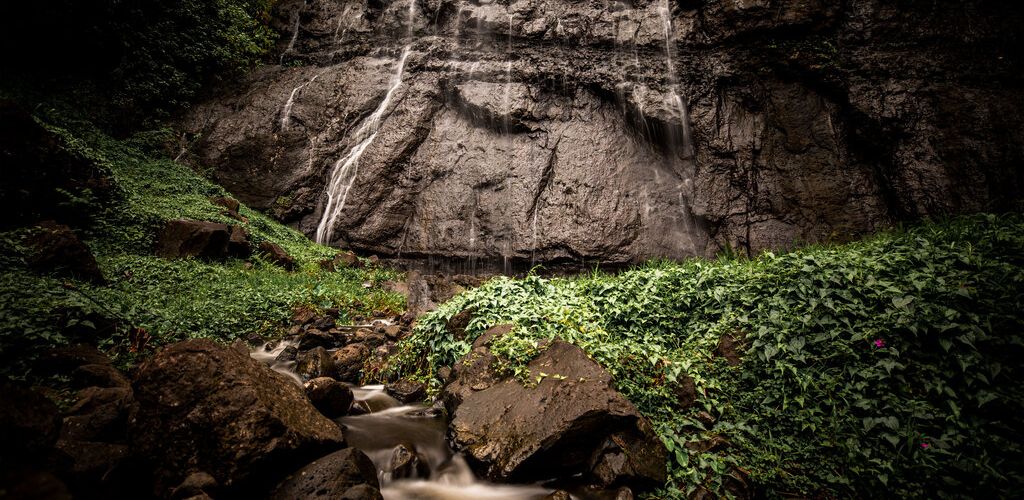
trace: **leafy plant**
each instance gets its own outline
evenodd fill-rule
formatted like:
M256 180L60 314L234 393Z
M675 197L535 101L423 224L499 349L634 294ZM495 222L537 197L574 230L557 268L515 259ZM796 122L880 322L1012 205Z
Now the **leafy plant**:
M534 356L539 341L557 337L579 345L612 373L617 387L652 420L670 451L670 482L655 497L686 497L701 487L726 496L735 483L746 480L773 496L1007 496L1021 488L1024 457L1020 436L1024 427L1019 363L1024 339L1024 219L1019 215L979 215L924 225L842 246L809 248L782 255L767 252L756 259L651 263L617 275L598 274L572 279L496 279L458 296L421 320L391 367L391 374L434 380L439 367L453 364L468 351L469 343L490 326L509 323L517 326L495 349L512 374ZM733 366L714 353L725 335L738 339L745 350L741 364ZM470 307L475 314L459 341L446 330L447 319ZM673 392L686 376L693 381L699 397L692 406L682 407Z

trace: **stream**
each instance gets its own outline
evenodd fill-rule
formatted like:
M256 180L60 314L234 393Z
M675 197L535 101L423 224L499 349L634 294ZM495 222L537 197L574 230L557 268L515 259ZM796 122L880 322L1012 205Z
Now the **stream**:
M387 500L437 499L442 500L539 500L545 498L555 490L537 485L510 485L491 483L477 479L461 454L452 450L446 439L447 422L443 411L424 405L404 405L386 393L383 385L370 385L361 387L353 387L353 409L364 414L340 417L334 420L343 428L348 445L366 453L376 467L383 497ZM301 385L301 379L294 369L294 362L281 363L275 360L285 348L296 344L283 340L272 349L257 348L250 353L252 357Z

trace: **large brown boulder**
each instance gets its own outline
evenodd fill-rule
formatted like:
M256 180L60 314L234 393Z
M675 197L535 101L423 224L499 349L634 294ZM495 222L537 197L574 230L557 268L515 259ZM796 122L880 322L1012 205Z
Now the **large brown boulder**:
M305 386L306 394L315 407L328 418L337 418L347 414L352 405L354 397L352 390L347 386L329 377L319 377L306 382Z
M26 259L29 266L40 272L50 272L65 275L100 284L106 282L90 249L76 235L68 226L51 221L47 221L39 224L37 231L27 238L25 243L29 250L29 254Z
M456 364L454 379L441 393L452 417L450 431L455 446L464 451L477 470L494 481L529 481L583 474L589 481L602 486L627 485L642 489L663 484L666 478L666 450L647 422L627 399L611 387L611 375L575 345L556 340L528 366L531 380L541 379L535 387L525 387L520 381L496 374L493 367L495 359L488 346L489 342L508 331L510 327L496 327L479 338L470 353Z
M281 246L275 243L267 241L262 241L259 246L259 250L269 261L290 271L295 269L295 261Z
M343 446L343 437L338 426L321 415L310 403L300 387L284 376L265 367L241 350L223 347L209 340L190 340L169 346L142 365L134 382L139 409L129 428L129 437L136 453L152 463L157 494L164 495L193 472L206 472L228 491L254 491L265 487L295 466Z
M330 499L341 498L380 499L380 494L376 468L371 460L362 452L352 447L325 456L309 464L286 479L269 496L273 499L297 499L319 498Z
M168 220L158 236L156 255L167 258L195 257L217 259L227 257L231 240L231 228L225 224L185 219Z

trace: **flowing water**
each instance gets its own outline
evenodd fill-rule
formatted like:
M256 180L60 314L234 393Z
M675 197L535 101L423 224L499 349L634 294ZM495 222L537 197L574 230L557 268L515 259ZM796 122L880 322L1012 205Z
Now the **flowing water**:
M447 424L442 411L423 405L404 405L387 394L381 384L352 388L354 398L353 407L359 407L365 414L338 418L336 422L344 428L344 435L349 445L366 453L376 467L383 497L387 500L435 499L440 500L541 500L553 490L537 485L499 485L478 480L462 456L449 447L445 437ZM275 360L285 349L297 345L291 341L281 341L276 344L253 350L250 356L302 385L301 378L294 371L294 362L282 363Z
M281 130L286 130L290 122L291 114L293 108L296 95L304 88L315 81L322 73L313 76L312 78L299 85L292 90L282 110L282 116L280 120L280 126Z
M358 174L359 159L368 147L372 144L380 129L385 114L388 110L397 89L401 85L407 59L412 45L407 45L403 50L391 79L387 92L379 105L354 134L353 139L356 143L346 154L334 164L326 188L327 199L320 222L316 231L316 243L329 244L332 239L335 224L345 205L349 193Z

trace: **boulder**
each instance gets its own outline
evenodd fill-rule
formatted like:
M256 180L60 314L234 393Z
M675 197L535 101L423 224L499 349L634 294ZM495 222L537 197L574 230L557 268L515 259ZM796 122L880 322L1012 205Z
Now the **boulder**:
M94 346L86 344L73 345L55 348L45 353L42 359L43 363L49 367L54 373L69 373L81 366L90 364L107 365L111 364L109 357L100 351Z
M296 362L299 352L297 347L293 345L289 345L284 348L277 356L274 360L275 363L289 363Z
M427 395L427 388L425 383L404 379L385 386L385 390L389 395L405 404L423 401Z
M68 459L68 465L63 474L77 497L96 498L131 498L146 495L145 486L141 485L144 474L134 469L128 445L111 443L60 439L56 446Z
M456 364L454 380L443 389L442 398L451 414L450 432L455 446L464 452L478 471L494 481L530 481L581 474L604 486L627 485L643 489L664 483L666 476L665 464L667 452L649 424L626 398L612 388L610 374L573 344L555 340L528 366L530 380L540 380L536 387L528 388L516 380L496 374L493 367L494 358L487 345L511 328L493 328L479 338L468 355Z
M318 347L330 348L335 346L343 339L337 338L326 332L316 329L311 328L299 336L298 343L298 350L309 350Z
M371 352L368 347L360 343L354 343L346 346L334 352L332 356L335 378L344 382L359 383L364 361L368 358Z
M213 476L205 472L200 471L191 474L180 484L173 490L170 497L172 500L187 499L211 495L219 485Z
M75 234L68 226L58 224L52 221L48 221L39 224L38 229L25 239L25 246L30 250L25 262L37 272L60 274L99 284L104 284L105 280L91 251Z
M262 241L259 246L259 250L269 261L290 271L295 268L295 263L293 258L278 244L268 241Z
M694 379L688 375L684 375L677 380L672 390L675 397L677 406L681 409L686 409L693 405L697 400L698 396L698 391Z
M365 487L360 490L370 493L371 497L349 497L353 498L380 498L376 467L366 454L354 448L348 448L322 457L312 462L290 476L278 485L270 495L270 499L297 499L320 498L329 499L341 497L352 488L359 486L370 487L370 492Z
M212 204L223 207L229 211L237 213L240 207L239 201L233 198L225 196L212 196L208 198Z
M307 396L315 407L324 415L329 418L335 418L346 415L351 407L354 398L352 390L343 384L329 377L319 377L306 382L305 387Z
M449 333L456 339L460 340L465 337L465 331L475 312L473 308L468 308L461 311L449 319L446 324L446 327Z
M80 390L77 395L77 403L66 412L61 431L61 438L65 440L110 442L115 443L124 442L126 428L137 407L130 387L97 387L93 386Z
M227 256L231 237L231 228L226 224L186 219L175 219L167 221L158 236L155 253L160 257L169 258L195 257L213 259L220 259Z
M349 251L341 252L336 254L332 262L335 269L339 269L343 267L348 268L357 268L362 267L362 263L354 253Z
M403 330L401 325L395 324L391 324L393 325L388 325L383 328L383 334L387 340L396 341L400 339L403 335Z
M305 380L309 380L321 377L330 376L335 372L335 364L330 354L322 347L316 347L307 351L300 351L296 357L296 365L295 369L296 373Z
M240 226L235 225L230 227L230 232L227 252L231 257L245 258L251 255L252 251L248 233Z
M725 359L728 364L734 366L740 363L742 359L742 355L745 349L745 337L740 331L732 334L727 333L722 335L716 348L715 355Z
M139 409L129 428L130 441L136 454L152 464L157 495L166 495L192 472L208 472L225 490L238 493L257 491L268 486L291 466L343 446L344 441L339 427L316 410L299 387L285 376L271 370L241 351L223 347L209 340L198 339L172 344L141 365L134 383Z
M393 449L388 468L391 475L392 479L405 479L428 478L430 474L429 466L425 458L420 455L412 444L400 444Z

